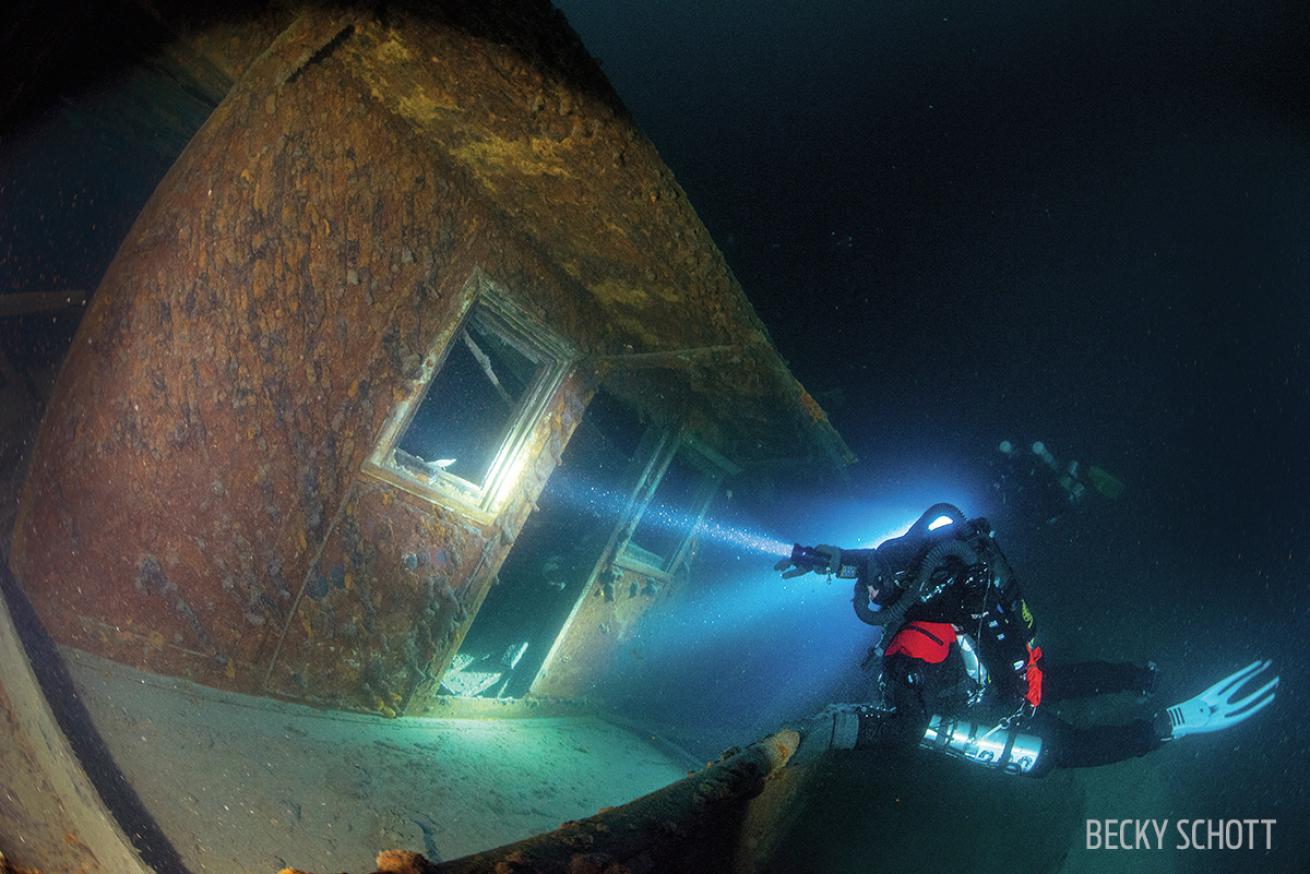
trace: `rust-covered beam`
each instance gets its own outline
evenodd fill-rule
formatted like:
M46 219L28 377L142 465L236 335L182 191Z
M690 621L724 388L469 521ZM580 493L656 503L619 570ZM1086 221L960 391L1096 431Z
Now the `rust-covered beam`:
M784 729L741 750L733 751L699 772L623 806L603 810L588 819L566 823L558 829L499 848L442 863L433 863L417 853L390 850L379 855L375 874L473 874L492 871L507 874L565 874L569 872L712 870L714 861L734 847L734 829L745 809L745 802L760 793L769 778L785 766L799 744L799 733ZM283 869L282 874L306 874L295 869Z
M740 352L738 348L731 345L720 344L709 346L661 351L603 356L596 359L596 368L602 372L612 369L635 369L640 368L689 366L698 363L710 363Z
M67 309L81 308L86 305L87 295L85 291L50 291L48 292L29 292L0 294L0 317L27 316L61 311Z

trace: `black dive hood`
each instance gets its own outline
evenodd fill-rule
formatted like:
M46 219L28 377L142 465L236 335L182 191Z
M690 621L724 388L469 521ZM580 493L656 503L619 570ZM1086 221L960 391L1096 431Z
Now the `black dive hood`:
M870 561L867 578L857 583L853 601L857 616L867 624L884 627L885 633L901 623L909 610L927 599L930 581L935 571L952 557L965 565L977 565L980 556L968 543L987 525L971 523L959 508L947 503L939 503L928 508L906 533L881 544ZM869 609L866 585L880 589L876 601L883 609L876 611Z

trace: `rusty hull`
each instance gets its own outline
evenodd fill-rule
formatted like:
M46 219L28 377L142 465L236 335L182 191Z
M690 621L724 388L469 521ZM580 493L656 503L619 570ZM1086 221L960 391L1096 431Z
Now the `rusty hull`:
M687 582L687 574L680 574L669 580L661 580L657 595L649 596L642 594L646 578L633 570L623 570L623 576L611 583L603 579L595 580L580 604L564 636L557 644L557 650L532 684L531 691L537 696L575 700L597 699L602 693L600 682L620 659L643 659L644 654L634 641L639 625L649 611L676 596Z
M536 437L535 459L515 499L492 524L477 524L425 505L358 472L387 414L416 388L410 380L436 333L451 320L459 293L476 266L562 310L551 324L600 320L577 294L470 195L440 154L372 100L338 58L302 66L348 24L313 12L297 20L246 73L194 139L154 194L107 272L66 361L32 460L12 549L12 564L48 627L60 641L130 664L216 686L392 712L456 640L469 603L478 600L562 449L586 399L585 379L575 377L560 390ZM409 570L404 558L435 542L432 564Z
M221 71L235 82L152 195L102 280L66 360L34 448L12 544L11 566L57 640L138 667L227 689L394 714L428 691L449 660L600 379L639 402L650 418L686 421L738 458L843 446L789 374L671 175L630 120L560 15L544 1L513 5L455 2L422 6L344 6L253 12L246 28L230 17L214 23L167 3L160 13L185 44L175 57ZM421 389L416 379L474 271L482 271L582 355L529 441L529 462L515 494L493 519L464 515L416 498L362 471L389 414ZM623 370L625 353L726 346L736 351L705 366Z

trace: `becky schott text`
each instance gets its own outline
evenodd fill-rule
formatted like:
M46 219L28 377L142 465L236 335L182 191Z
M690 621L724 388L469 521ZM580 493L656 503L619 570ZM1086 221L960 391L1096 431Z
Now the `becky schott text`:
M1086 848L1090 850L1158 850L1165 849L1188 850L1268 850L1272 848L1272 834L1276 819L1094 819L1087 819L1086 824Z

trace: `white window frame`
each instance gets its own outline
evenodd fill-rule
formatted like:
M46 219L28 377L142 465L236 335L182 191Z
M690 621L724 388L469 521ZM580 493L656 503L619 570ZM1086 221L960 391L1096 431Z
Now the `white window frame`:
M550 402L559 389L577 356L573 347L517 305L507 291L477 269L463 288L456 319L438 336L425 357L410 394L392 412L364 468L369 473L419 497L473 516L491 517L500 511L513 490L526 463L533 435L541 425ZM518 403L518 409L482 483L474 483L439 469L427 477L396 462L395 452L443 365L449 352L476 306L485 308L504 331L504 337L522 353L543 366Z
M655 475L647 485L637 507L625 526L615 558L615 563L638 572L665 577L672 576L687 559L692 539L700 529L709 507L719 492L724 478L739 473L740 469L689 433L684 431L670 441L658 463ZM687 508L691 521L669 555L658 555L642 547L633 540L643 517L654 501L672 462L680 453L703 477L691 507Z

